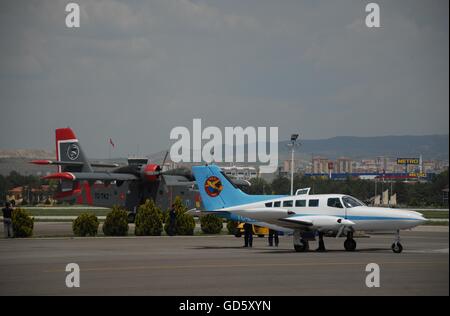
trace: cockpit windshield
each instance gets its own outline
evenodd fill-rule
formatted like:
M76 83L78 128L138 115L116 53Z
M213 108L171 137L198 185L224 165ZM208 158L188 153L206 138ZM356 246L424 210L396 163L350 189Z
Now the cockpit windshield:
M357 199L349 196L344 196L342 199L343 202L346 208L351 208L359 206L365 206L365 204Z

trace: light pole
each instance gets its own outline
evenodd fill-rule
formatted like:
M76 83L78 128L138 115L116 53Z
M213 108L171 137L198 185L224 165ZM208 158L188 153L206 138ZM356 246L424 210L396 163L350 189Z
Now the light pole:
M291 147L291 187L290 194L292 197L293 193L293 189L294 171L294 160L295 146L297 146L297 140L299 136L299 134L292 134L291 136L290 143L287 145Z

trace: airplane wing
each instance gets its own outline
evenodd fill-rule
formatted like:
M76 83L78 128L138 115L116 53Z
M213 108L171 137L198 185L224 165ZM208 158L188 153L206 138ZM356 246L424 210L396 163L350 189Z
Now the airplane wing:
M286 209L280 208L254 208L252 209L248 209L240 210L236 209L228 210L229 212L240 216L270 223L292 229L313 230L331 230L338 231L343 227L349 227L354 225L355 223L342 217L325 215L299 215ZM273 218L277 218L278 219L274 222Z
M137 176L130 174L115 173L99 172L61 172L57 173L51 174L42 178L47 179L53 179L74 181L79 180L90 180L94 181L98 180L105 181L130 181L139 179Z
M314 226L313 222L311 220L296 218L283 218L278 220L285 222L287 226L288 226L291 228L297 228L300 226L307 228Z
M283 218L289 216L289 211L285 209L281 208L259 208L243 209L231 208L229 209L225 209L220 211L227 211L234 214L244 217L255 219L263 221L269 220L275 218Z

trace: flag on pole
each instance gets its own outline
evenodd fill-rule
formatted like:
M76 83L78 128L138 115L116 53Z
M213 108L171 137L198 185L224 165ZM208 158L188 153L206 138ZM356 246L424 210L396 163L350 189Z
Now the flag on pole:
M113 142L111 138L110 137L109 142L113 148L115 148L115 144Z

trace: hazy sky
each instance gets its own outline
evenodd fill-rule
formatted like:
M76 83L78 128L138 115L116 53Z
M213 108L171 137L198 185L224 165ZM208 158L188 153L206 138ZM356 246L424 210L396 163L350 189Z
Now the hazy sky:
M25 1L9 0L0 2L0 85L1 103L0 126L0 149L15 148L54 148L54 128L68 126L73 127L89 157L107 157L109 136L116 144L114 156L135 153L139 144L141 153L152 153L170 147L169 131L177 125L191 127L193 118L202 118L204 126L279 126L280 138L285 139L295 130L308 139L348 135L360 136L420 134L449 134L449 4L448 0L420 1L405 0L377 1L381 9L381 29L370 29L365 26L365 6L369 1L335 1L301 0L285 1L239 0L195 1L183 0L115 1L107 0L93 1L77 0L81 8L81 28L68 30L65 25L65 6L69 1Z

